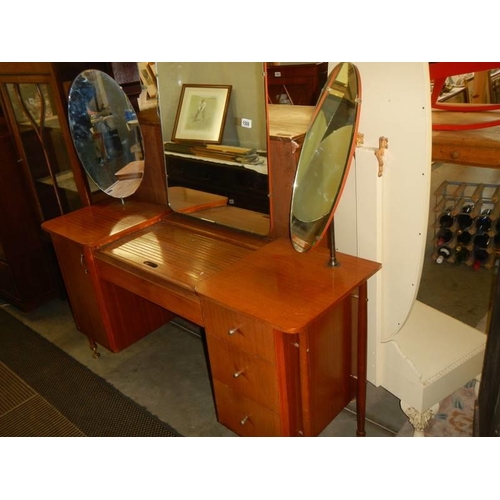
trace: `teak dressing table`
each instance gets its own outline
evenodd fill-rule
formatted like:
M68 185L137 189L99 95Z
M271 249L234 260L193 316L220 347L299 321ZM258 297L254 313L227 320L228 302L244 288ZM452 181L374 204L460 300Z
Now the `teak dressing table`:
M288 238L288 222L292 180L305 130L286 133L286 125L273 129L273 118L284 125L283 108L270 110L271 134L269 144L269 158L273 169L271 187L271 231L267 237L255 236L176 213L162 203L132 199L123 204L116 200L90 206L42 224L53 240L77 327L88 337L94 350L97 342L113 352L120 351L176 316L181 316L204 328L218 419L237 434L244 436L317 436L353 398L357 397L358 435L365 435L367 292L367 280L380 269L381 264L338 253L340 267L333 269L327 266L329 250L321 244L306 254L295 253ZM158 124L144 135L146 154L163 148ZM163 163L150 161L146 168L155 169L154 175L162 177ZM304 107L303 112L310 115L311 109Z

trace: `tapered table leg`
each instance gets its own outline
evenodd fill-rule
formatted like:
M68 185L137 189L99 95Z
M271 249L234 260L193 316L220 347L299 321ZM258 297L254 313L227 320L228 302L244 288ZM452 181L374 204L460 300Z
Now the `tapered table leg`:
M366 412L366 395L367 373L367 282L365 281L359 288L358 321L357 363L357 396L356 400L357 422L357 430L356 435L362 437L366 436L365 426Z

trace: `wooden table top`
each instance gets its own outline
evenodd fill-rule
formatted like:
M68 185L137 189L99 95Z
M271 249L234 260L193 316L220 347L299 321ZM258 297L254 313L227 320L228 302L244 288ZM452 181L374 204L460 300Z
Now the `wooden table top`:
M269 134L271 138L276 137L290 140L305 135L315 109L314 106L272 104L268 104L269 122Z
M491 128L487 125L500 121L500 111L478 111L470 112L437 110L432 110L432 119L433 125L442 126L448 124L449 128L475 125L481 128L475 129L476 130Z
M173 284L189 291L194 292L197 285L255 250L217 237L166 221L161 221L156 224L123 238L100 249L98 253L98 258L107 262L157 283Z
M246 232L257 235L265 236L269 234L270 226L270 220L269 215L229 205L214 207L190 213L191 216L204 220L211 221L221 224L228 227L233 227Z
M224 270L205 280L196 287L197 293L223 305L264 320L280 331L291 333L296 333L334 304L346 297L354 289L373 275L381 268L380 264L344 254L336 254L341 266L334 268L328 266L330 253L328 249L318 246L308 252L300 254L294 250L288 238L280 238L243 258Z
M144 160L138 160L130 162L125 166L116 172L115 175L118 179L129 179L142 178L144 171Z
M225 206L228 204L228 197L179 186L168 187L168 197L170 205L175 211L188 214L191 213L205 210L211 208Z
M83 208L44 222L41 228L50 233L65 237L79 244L90 246L100 246L160 220L163 216L171 211L168 207L149 203L127 200L123 205L119 200L111 199L104 202Z

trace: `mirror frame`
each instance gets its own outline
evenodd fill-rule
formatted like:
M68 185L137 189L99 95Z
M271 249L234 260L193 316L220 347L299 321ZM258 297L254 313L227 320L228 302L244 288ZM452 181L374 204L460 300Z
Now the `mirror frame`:
M310 122L298 162L293 188L290 210L289 226L291 243L295 250L300 253L308 251L323 239L327 230L333 223L334 214L340 200L348 175L356 147L356 142L360 117L360 108L362 91L360 74L358 69L353 63L339 63L333 68L323 89ZM350 142L347 148L344 166L336 192L328 193L332 201L331 206L324 215L312 222L310 234L314 237L306 241L299 237L294 231L295 212L294 207L298 202L296 195L300 177L307 174L300 182L307 181L307 177L311 180L309 169L311 162L305 163L308 159L304 157L308 142L315 148L311 158L320 153L320 146L327 136L328 129L336 113L331 116L329 121L325 126L319 141L315 138L316 132L315 127L322 113L324 104L330 95L330 90L346 64L348 73L347 86L351 83L355 88L355 95L351 97L354 107L352 129L350 136ZM351 77L356 80L350 82ZM341 130L341 126L334 130Z

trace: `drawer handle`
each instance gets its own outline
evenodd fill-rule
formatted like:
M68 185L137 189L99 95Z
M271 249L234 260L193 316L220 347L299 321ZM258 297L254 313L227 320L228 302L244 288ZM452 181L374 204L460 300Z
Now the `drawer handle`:
M244 426L247 421L248 421L249 417L248 415L244 416L240 421L240 425Z
M233 372L233 377L236 378L240 377L244 372L244 370L239 370L241 371L238 371L234 373Z
M230 336L235 334L239 329L239 327L236 327L229 329L227 333L229 334L227 335L231 335Z

